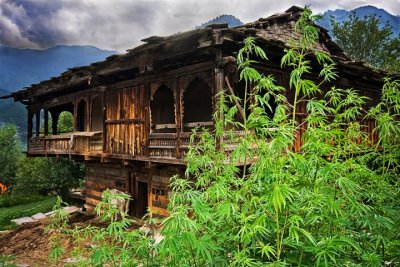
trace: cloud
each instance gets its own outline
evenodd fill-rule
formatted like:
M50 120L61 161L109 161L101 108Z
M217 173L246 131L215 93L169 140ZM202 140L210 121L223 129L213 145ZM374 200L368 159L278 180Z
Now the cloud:
M191 0L117 0L113 1L105 0L0 0L0 43L10 46L28 48L44 48L60 44L67 44L94 45L101 48L121 51L138 45L143 38L154 35L167 35L191 29L221 14L231 14L246 22L252 21L261 17L265 17L277 12L281 12L293 5L294 1L286 0L275 1L261 0L205 0L201 1ZM334 1L310 0L299 0L294 3L302 7L311 1L311 8L316 12L322 12L328 9L352 9L359 6L369 4L385 9L394 14L400 14L400 7L397 0L356 0L352 1L344 0Z

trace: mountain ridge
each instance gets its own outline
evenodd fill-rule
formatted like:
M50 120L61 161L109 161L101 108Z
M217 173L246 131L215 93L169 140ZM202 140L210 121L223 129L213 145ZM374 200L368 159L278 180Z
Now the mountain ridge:
M27 86L33 83L37 83L43 80L49 79L50 77L57 76L69 68L87 65L97 61L103 60L107 57L117 52L115 51L105 50L89 45L79 46L81 45L58 45L44 50L30 49L23 49L0 45L0 87L8 91L12 92Z
M361 19L365 17L365 16L374 15L381 18L380 27L384 27L387 21L392 28L394 38L400 34L400 15L395 15L388 12L384 9L380 8L370 5L364 5L366 6L361 6L351 10L340 9L330 10L325 11L322 15L322 19L317 24L322 27L328 30L331 36L332 34L332 27L330 21L330 17L333 16L337 22L342 22L348 20L351 12L355 12L356 16Z

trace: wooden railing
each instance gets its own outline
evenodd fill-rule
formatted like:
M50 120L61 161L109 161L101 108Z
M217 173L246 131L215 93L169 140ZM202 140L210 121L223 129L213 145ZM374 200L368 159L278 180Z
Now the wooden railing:
M28 146L28 154L70 154L78 155L103 153L103 147L102 132L75 132L65 134L36 137L32 137L29 141ZM149 135L148 144L148 155L149 159L172 160L178 159L179 160L183 159L188 150L191 143L191 138L193 139L192 144L195 144L200 141L200 134L196 135L192 137L192 132L181 132L177 138L177 133L153 133ZM113 142L115 143L109 146L113 149L104 151L104 153L122 157L127 155L121 153L123 146L117 146L118 142ZM228 133L224 139L226 153L234 149L236 144L233 142L229 142ZM237 137L243 135L243 132L238 131L231 133ZM128 145L128 149L132 146Z
M79 132L77 133L69 133L57 135L44 136L40 137L33 137L29 140L28 147L28 154L43 153L68 154L72 153L77 154L91 152L102 152L102 132Z
M154 133L150 135L149 140L149 158L166 158L170 159L173 158L177 158L177 152L179 153L179 157L183 158L185 154L188 150L191 143L191 138L193 138L192 144L195 144L200 141L200 135L192 136L193 132L184 132L179 134L179 144L177 144L178 139L176 133ZM226 150L234 150L235 144L228 141L228 134L224 141L227 143ZM244 134L242 131L236 131L232 133L236 136L240 136Z

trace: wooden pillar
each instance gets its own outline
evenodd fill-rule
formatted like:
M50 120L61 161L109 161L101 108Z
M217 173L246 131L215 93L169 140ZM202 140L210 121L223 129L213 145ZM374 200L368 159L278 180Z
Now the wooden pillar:
M150 115L150 102L151 88L150 83L146 83L144 86L144 99L143 103L145 112L144 116L145 122L144 128L145 136L145 148L144 155L147 157L149 157L149 146L150 140L149 142L150 128L150 122L151 124Z
M85 98L86 104L86 120L85 118L86 128L85 126L86 131L91 131L90 122L90 106L89 97L87 97Z
M53 111L52 113L51 111L52 119L52 134L55 135L58 133L58 128L57 130L58 122L58 121L60 113L59 111Z
M107 148L107 138L106 125L107 113L106 100L105 93L104 89L101 96L102 110L102 118L103 116L102 123L103 123L102 128L102 139L103 149L103 153L105 153Z
M48 109L46 108L44 108L44 136L47 136L48 134Z
M37 138L40 134L40 110L35 112L36 123L36 127L35 131L36 129L35 135Z
M181 111L180 113L181 105L180 88L179 77L175 77L174 83L175 101L175 111L176 131L176 155L177 159L182 157L180 149L180 145L181 141L180 137L181 129Z
M32 136L33 126L32 118L33 120L33 112L31 112L28 108L28 127L27 132L28 142L29 144L29 140Z
M73 104L73 112L74 120L73 127L75 132L79 131L78 130L78 105L77 101L74 101Z
M222 66L216 66L214 72L215 73L214 80L214 90L213 94L214 96L218 94L224 90L224 84L225 86L224 77L224 71ZM220 99L216 97L214 97L213 107L214 111L214 113L217 111ZM218 50L216 56L217 59L221 58L222 54L221 50ZM224 115L223 111L221 110L218 115L219 119L222 120ZM217 147L219 150L221 140L217 140Z

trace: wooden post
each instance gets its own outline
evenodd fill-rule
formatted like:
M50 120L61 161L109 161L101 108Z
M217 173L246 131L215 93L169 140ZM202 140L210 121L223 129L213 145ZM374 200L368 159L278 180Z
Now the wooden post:
M39 137L40 133L40 110L39 110L35 112L36 124L36 134L35 132L36 137Z
M107 148L107 143L106 145L107 139L106 133L107 135L106 128L107 110L106 103L105 92L106 91L102 90L101 100L102 106L102 118L103 116L102 123L103 123L102 128L102 137L103 153L105 153Z
M181 110L180 92L180 88L179 77L175 77L174 83L175 101L175 111L176 131L176 156L177 158L181 158L182 157L180 149L180 145L181 141L180 139L181 127L181 115L180 108Z
M85 118L86 128L85 126L86 131L91 131L90 122L90 106L89 97L87 97L85 98L86 104L86 120Z
M33 124L32 120L33 118L33 114L28 108L28 127L27 132L28 130L27 134L28 140L27 140L29 144L29 140L32 136Z
M58 121L60 113L59 111L53 111L55 112L51 112L52 118L52 134L55 135L58 133L58 128L57 130L58 122Z
M76 100L73 103L73 108L74 124L73 122L74 131L77 132L78 130L78 104Z
M222 66L216 66L214 72L215 72L214 81L214 96L218 94L224 90L224 71ZM214 98L214 112L216 112L218 107L219 102L219 98L215 97ZM221 58L222 54L221 50L218 50L216 54L217 59ZM219 113L219 119L222 120L224 115L222 110ZM219 150L221 140L217 140L217 147Z
M150 96L151 94L150 89L151 91L150 83L147 83L143 86L145 86L144 91L144 99L143 103L145 112L144 116L145 118L145 126L144 124L145 132L145 148L144 155L147 157L149 157L149 146L150 140L149 142L150 128L150 122L151 124L150 117Z
M48 109L46 108L44 108L44 136L47 136L48 134Z
M29 109L29 107L27 107L28 113L28 121L27 138L27 149L29 153L29 147L31 137L32 139L33 122L32 123L33 118L33 114Z

